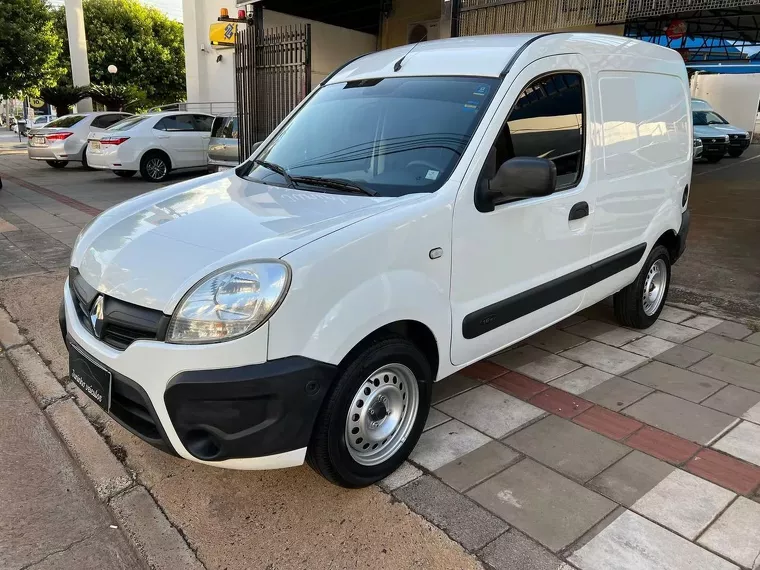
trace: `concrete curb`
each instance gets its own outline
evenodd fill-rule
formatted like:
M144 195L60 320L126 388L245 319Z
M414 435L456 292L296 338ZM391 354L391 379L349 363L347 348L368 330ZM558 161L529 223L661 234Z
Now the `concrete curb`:
M92 484L99 499L108 505L135 549L142 555L152 570L174 570L179 568L191 570L204 570L205 568L178 530L170 522L147 490L138 483L114 454L73 398L57 380L36 350L20 332L9 314L0 307L0 342L8 358L74 459Z

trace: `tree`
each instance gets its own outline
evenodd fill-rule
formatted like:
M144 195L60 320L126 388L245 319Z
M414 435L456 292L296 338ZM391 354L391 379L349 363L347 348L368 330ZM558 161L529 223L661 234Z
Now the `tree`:
M46 0L1 0L0 6L0 96L7 98L15 96L21 92L36 92L39 87L52 83L64 72L59 60L62 49L62 41L55 29L52 12Z
M90 86L86 93L95 101L105 106L108 111L122 111L129 107L144 101L145 95L134 87L130 85L95 84Z
M145 6L137 0L84 0L83 6L91 82L100 85L131 85L145 94L146 103L156 105L184 100L186 96L183 27L155 8ZM64 41L62 60L65 65L70 65L64 6L55 12L56 28ZM113 78L107 69L112 63L119 69Z
M40 91L40 97L47 103L55 107L58 116L63 116L72 113L72 106L82 99L87 97L87 89L82 87L75 86L65 83L60 83L53 87L43 87Z

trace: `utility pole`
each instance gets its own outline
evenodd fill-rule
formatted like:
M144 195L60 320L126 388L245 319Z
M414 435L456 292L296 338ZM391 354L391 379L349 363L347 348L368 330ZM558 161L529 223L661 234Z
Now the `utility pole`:
M73 82L74 86L89 86L90 80L83 11L82 0L65 0L65 11L69 43ZM89 97L76 103L77 112L87 112L92 111L92 102Z

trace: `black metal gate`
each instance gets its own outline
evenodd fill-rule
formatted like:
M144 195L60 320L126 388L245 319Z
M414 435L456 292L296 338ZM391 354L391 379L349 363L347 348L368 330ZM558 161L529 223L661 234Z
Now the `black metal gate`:
M237 32L235 46L236 94L239 128L239 158L241 162L247 159L255 142L264 140L287 115L311 90L311 29L309 24L266 29L252 24Z

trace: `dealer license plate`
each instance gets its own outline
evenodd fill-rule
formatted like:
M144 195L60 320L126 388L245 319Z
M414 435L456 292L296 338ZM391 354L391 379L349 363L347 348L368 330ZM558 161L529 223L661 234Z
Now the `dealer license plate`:
M32 146L45 146L46 144L46 140L44 136L33 136L31 142Z
M101 142L99 141L90 141L91 149L94 151L101 151Z
M69 353L70 373L70 377L85 393L105 410L108 411L110 406L111 388L111 383L112 377L110 372L99 365L83 353L75 345L70 345Z

